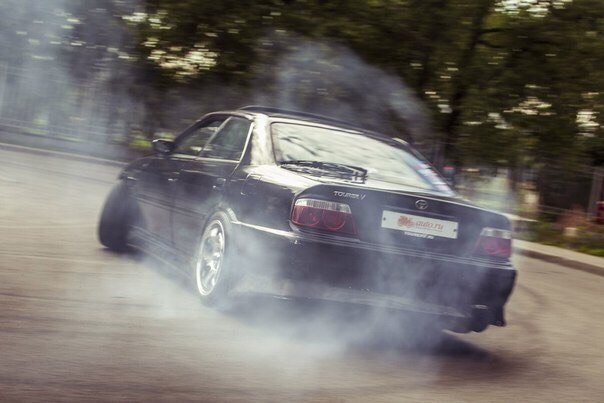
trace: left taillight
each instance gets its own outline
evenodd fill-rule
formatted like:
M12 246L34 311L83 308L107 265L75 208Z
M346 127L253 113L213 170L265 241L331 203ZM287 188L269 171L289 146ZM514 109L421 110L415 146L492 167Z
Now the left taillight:
M481 233L473 254L480 256L491 257L508 258L511 256L512 248L512 236L510 231L501 229L491 228L484 228Z
M301 198L296 201L293 208L291 218L291 222L299 226L328 231L352 235L356 234L356 228L350 207L347 204L322 200L306 198Z

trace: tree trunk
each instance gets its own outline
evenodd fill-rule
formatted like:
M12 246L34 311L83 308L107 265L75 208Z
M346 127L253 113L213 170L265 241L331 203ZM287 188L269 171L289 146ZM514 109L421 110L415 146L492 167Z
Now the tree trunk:
M451 162L456 165L460 164L459 155L454 153L459 133L458 128L462 112L463 103L468 93L471 83L471 66L476 53L476 49L480 38L484 33L484 23L494 3L494 0L483 0L480 5L472 21L468 44L462 53L457 65L460 70L454 82L453 89L453 93L449 101L451 112L445 122L443 128L444 133L443 146L444 150L438 162L438 166L442 167L446 161Z

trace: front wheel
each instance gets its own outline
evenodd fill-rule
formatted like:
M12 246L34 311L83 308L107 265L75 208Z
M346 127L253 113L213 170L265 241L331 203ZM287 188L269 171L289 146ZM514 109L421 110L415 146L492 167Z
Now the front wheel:
M114 251L119 252L127 251L128 247L128 234L135 219L135 212L125 183L121 180L112 190L106 200L101 216L98 228L98 234L101 244Z
M225 213L220 212L213 215L209 220L203 231L194 260L193 275L197 292L203 302L211 305L222 304L226 302L228 294L234 283L233 256L234 243L231 234L230 220Z

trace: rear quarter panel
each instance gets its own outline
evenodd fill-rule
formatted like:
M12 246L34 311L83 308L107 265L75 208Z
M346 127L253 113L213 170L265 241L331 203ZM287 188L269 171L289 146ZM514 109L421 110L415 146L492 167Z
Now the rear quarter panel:
M317 182L273 165L249 166L242 167L232 176L233 187L229 197L231 199L229 204L234 211L239 221L250 224L282 230L290 230L289 221L292 203L298 194L304 190L316 184Z

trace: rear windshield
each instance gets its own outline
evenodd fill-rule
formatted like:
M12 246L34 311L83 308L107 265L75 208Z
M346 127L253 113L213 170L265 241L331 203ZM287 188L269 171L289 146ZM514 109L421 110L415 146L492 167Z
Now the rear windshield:
M453 193L442 179L427 163L405 146L394 141L384 140L363 135L358 133L316 126L287 123L273 123L271 127L275 146L276 159L280 163L287 161L314 161L349 165L364 168L367 172L367 178L377 180L399 183L421 189L436 191L446 193Z

